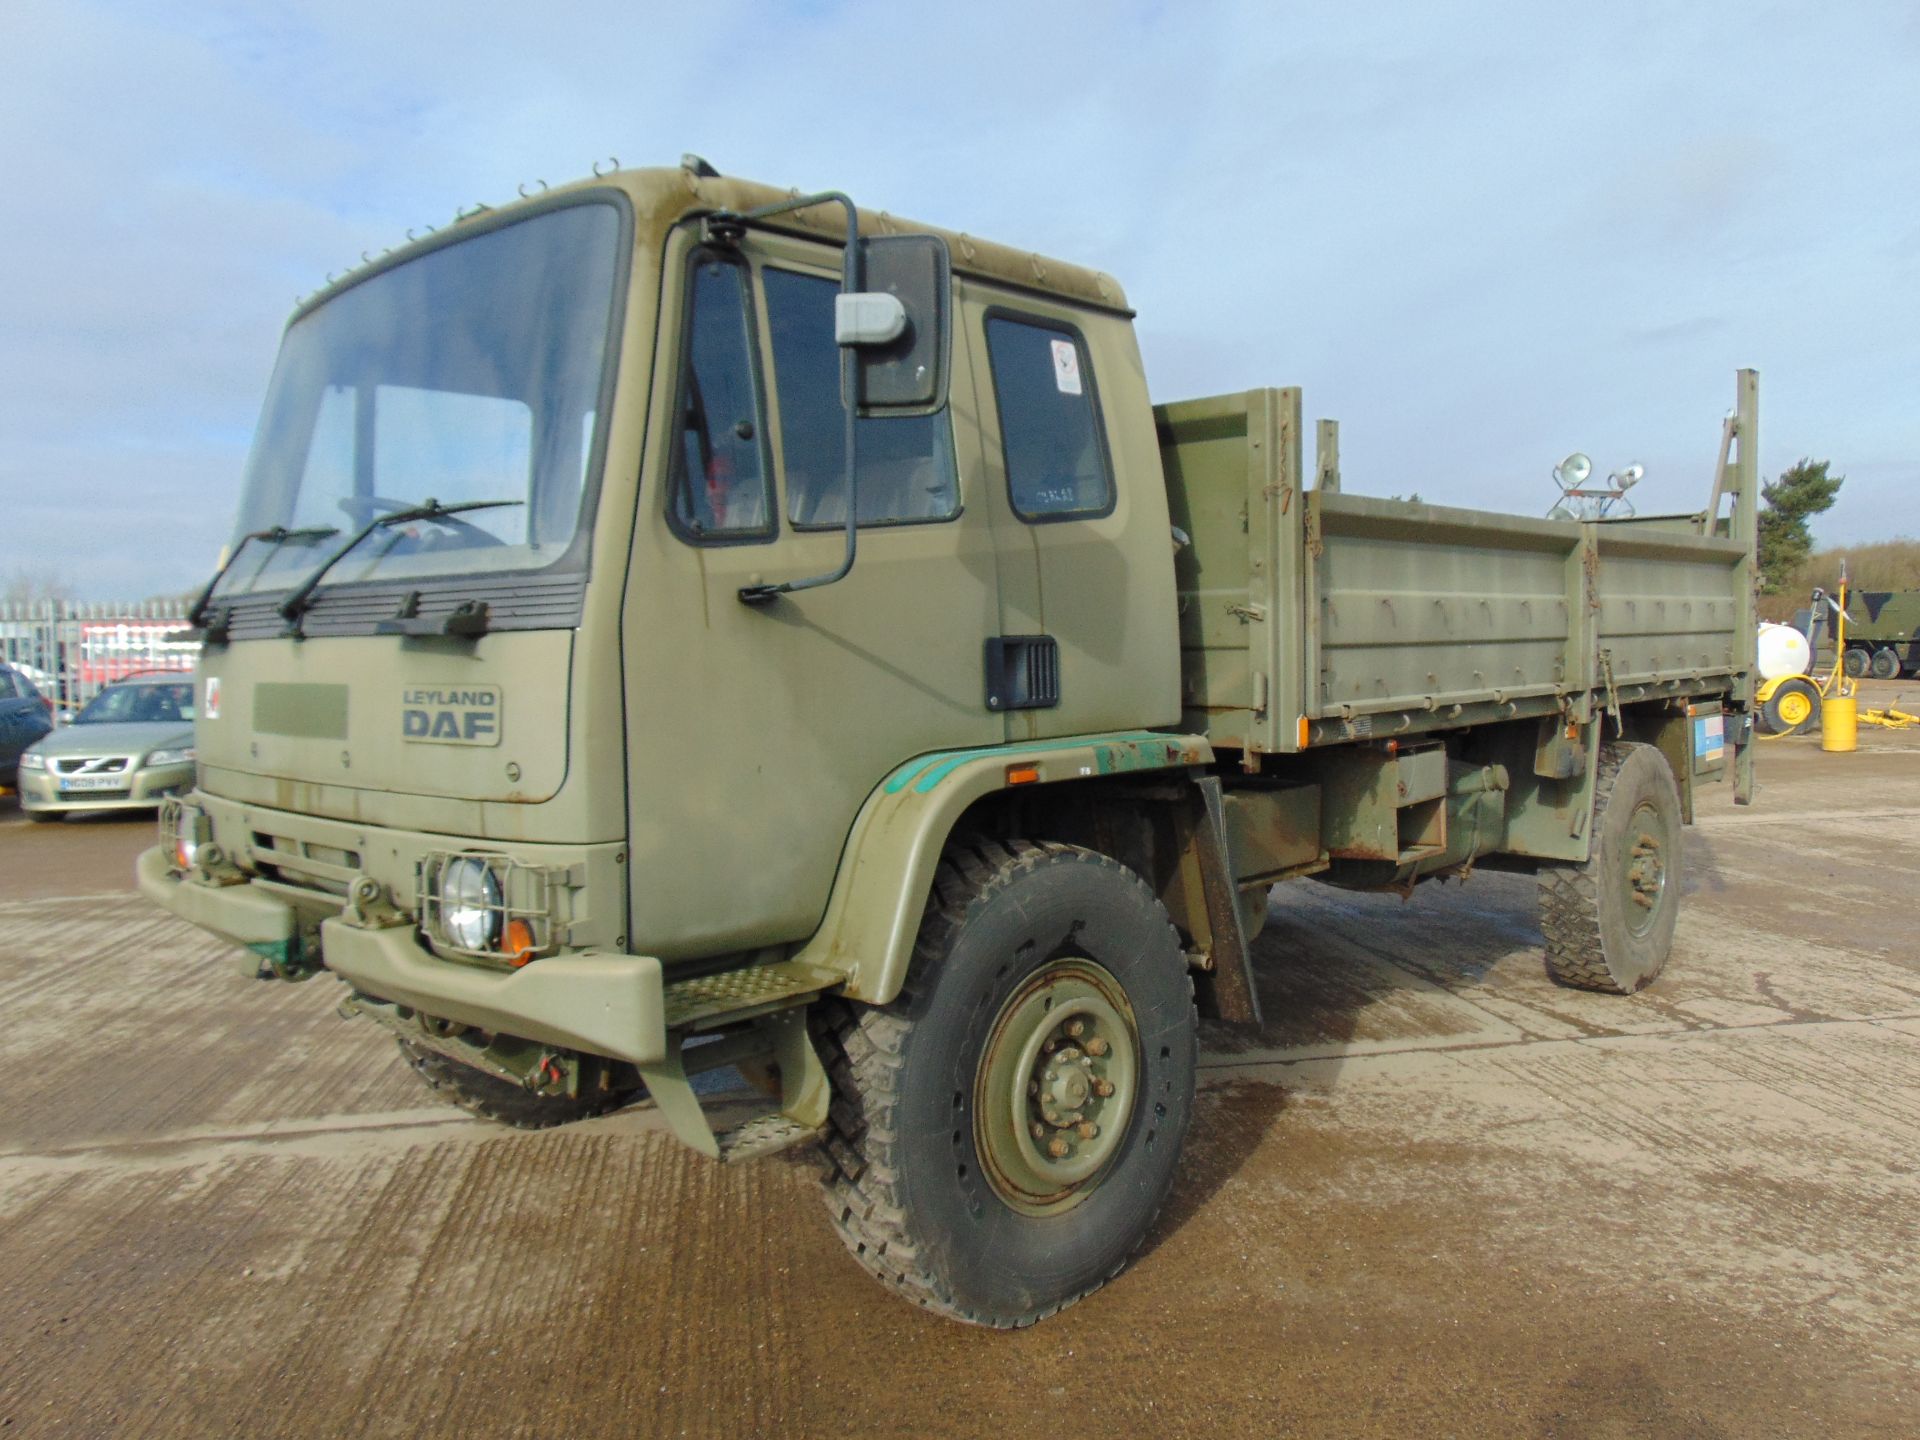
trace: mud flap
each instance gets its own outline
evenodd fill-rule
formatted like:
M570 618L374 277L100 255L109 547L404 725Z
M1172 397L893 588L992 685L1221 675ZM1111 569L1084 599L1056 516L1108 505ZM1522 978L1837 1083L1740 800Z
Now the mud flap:
M1744 806L1752 804L1755 792L1755 786L1753 717L1749 712L1728 715L1728 735L1734 746L1734 804Z
M1222 784L1217 776L1204 776L1197 781L1204 808L1194 835L1209 933L1210 968L1195 975L1202 1013L1232 1023L1260 1026L1262 1015L1250 963L1250 949L1241 915L1237 884L1226 836Z

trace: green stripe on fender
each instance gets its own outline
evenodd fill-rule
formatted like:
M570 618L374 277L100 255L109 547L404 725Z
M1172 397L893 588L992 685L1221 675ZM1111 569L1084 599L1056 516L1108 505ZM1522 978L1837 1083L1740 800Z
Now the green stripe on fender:
M911 785L915 794L928 794L956 770L974 760L1003 758L1010 762L1032 755L1089 747L1095 748L1099 775L1184 764L1184 746L1172 737L1143 731L1071 737L1036 743L1017 743L958 751L940 752L914 760L899 768L883 785L884 794L897 794Z

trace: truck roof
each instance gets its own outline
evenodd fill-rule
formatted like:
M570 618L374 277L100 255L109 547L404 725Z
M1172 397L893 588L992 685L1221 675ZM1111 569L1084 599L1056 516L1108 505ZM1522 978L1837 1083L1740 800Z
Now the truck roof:
M644 249L689 215L714 210L747 210L807 193L727 176L702 176L685 167L611 170L497 207L475 207L448 225L372 259L335 279L300 304L296 316L365 278L448 241L466 226L506 221L518 212L549 206L555 199L599 189L621 190L633 204L638 242ZM946 240L956 272L1131 316L1122 287L1112 276L1088 268L863 207L858 212L861 235L933 234ZM770 228L832 241L844 236L844 215L838 206L828 205L782 215L764 223Z

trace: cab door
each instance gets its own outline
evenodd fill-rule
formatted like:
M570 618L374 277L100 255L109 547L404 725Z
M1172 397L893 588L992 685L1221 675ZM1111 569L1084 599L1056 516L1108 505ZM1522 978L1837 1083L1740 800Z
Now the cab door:
M893 768L924 752L999 741L1004 723L982 700L983 642L999 630L999 584L993 526L980 497L985 476L970 374L956 364L948 407L932 417L862 420L859 557L841 581L748 606L742 588L833 571L844 552L843 422L832 317L841 257L833 246L752 231L736 246L714 247L685 227L669 241L641 497L622 619L631 861L630 947L671 960L802 940L818 925L856 811Z
M980 395L987 479L1010 537L1005 551L1026 550L1033 577L1034 599L1010 617L1053 646L1057 654L1056 702L1008 717L1013 739L1176 725L1180 717L1177 612L1171 528L1158 442L1132 327L1125 317L1033 294L982 287L964 322Z

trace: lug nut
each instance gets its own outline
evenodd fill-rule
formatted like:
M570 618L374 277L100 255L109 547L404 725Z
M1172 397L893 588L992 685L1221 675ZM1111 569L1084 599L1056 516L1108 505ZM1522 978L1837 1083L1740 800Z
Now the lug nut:
M1094 1087L1095 1094L1103 1098L1111 1096L1115 1090L1114 1084L1110 1081L1103 1079L1095 1080Z
M1046 1133L1046 1127L1038 1122L1034 1122L1031 1127L1031 1131L1032 1135L1035 1140L1040 1140L1044 1138Z
M1077 1132L1082 1140L1093 1140L1098 1134L1098 1126L1091 1122L1084 1121L1077 1126Z
M1106 1055L1110 1048L1108 1042L1103 1039L1096 1037L1088 1042L1085 1048L1090 1055L1097 1057Z
M1039 1081L1030 1081L1028 1087L1028 1093L1030 1097L1037 1097L1040 1092Z
M1078 1019L1069 1022L1066 1027L1066 1034L1070 1037L1077 1038L1085 1032L1085 1023Z
M1043 1053L1050 1054L1057 1049L1059 1043L1056 1038L1050 1036L1043 1041L1042 1049Z
M1057 1137L1048 1143L1048 1154L1055 1159L1062 1159L1071 1153L1071 1147L1064 1138Z

